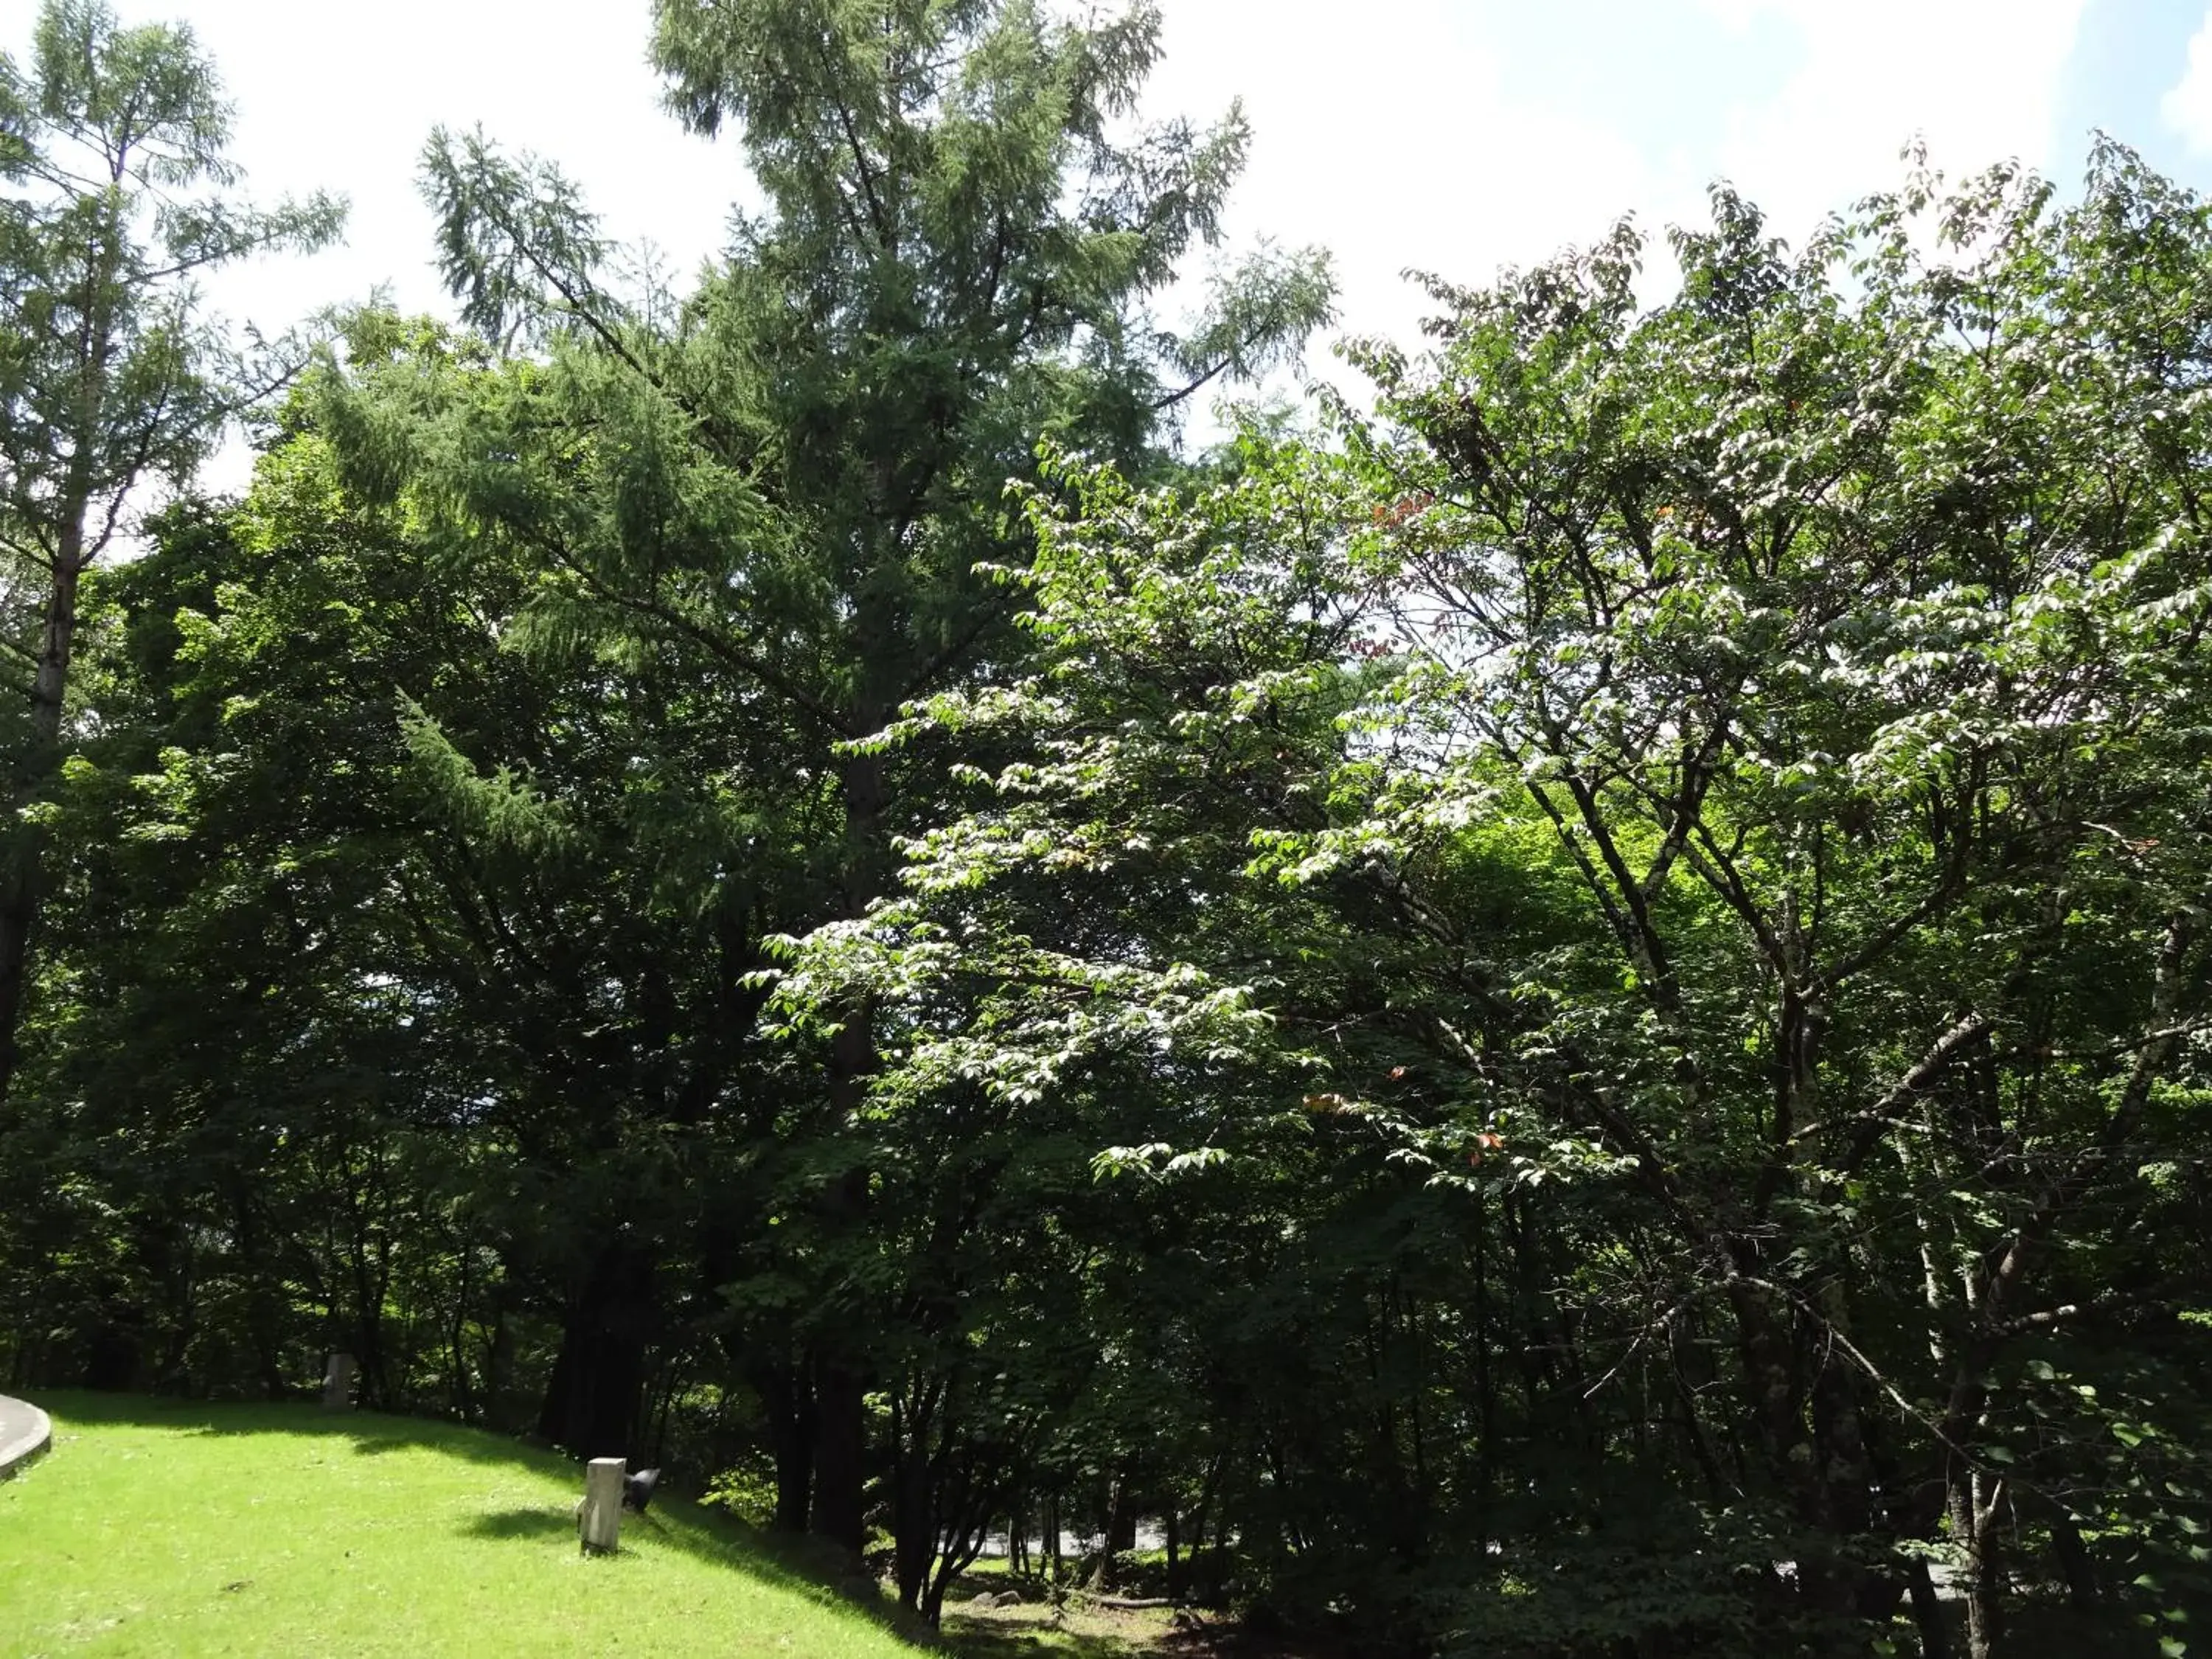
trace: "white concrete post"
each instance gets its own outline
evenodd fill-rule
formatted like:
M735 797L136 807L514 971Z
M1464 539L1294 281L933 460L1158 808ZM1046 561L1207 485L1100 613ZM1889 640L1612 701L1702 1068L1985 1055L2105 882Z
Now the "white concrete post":
M325 1410L338 1411L351 1410L353 1404L353 1383L358 1369L356 1360L349 1352L333 1352L329 1356L328 1367L323 1382L322 1407Z
M617 1549L626 1459L617 1457L592 1459L587 1467L585 1493L579 1522L582 1548L592 1553L611 1553Z

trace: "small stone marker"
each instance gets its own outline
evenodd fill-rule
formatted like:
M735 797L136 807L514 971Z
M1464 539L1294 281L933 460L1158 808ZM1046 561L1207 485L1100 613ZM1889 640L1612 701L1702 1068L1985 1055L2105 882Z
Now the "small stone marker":
M329 1356L328 1367L323 1383L322 1407L328 1411L349 1411L353 1406L353 1383L358 1370L357 1362L350 1353L333 1352Z
M585 1493L580 1516L580 1547L590 1553L612 1553L618 1547L625 1458L594 1458L587 1465Z

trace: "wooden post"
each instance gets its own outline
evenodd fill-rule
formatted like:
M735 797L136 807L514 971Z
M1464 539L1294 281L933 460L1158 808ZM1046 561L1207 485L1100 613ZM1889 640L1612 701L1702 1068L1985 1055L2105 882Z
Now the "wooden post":
M587 1467L585 1492L580 1518L580 1534L582 1549L592 1553L612 1553L617 1549L626 1459L617 1457L592 1459Z
M351 1410L353 1404L353 1384L358 1369L356 1360L349 1352L333 1352L329 1356L328 1367L323 1383L322 1406L325 1410L334 1411Z

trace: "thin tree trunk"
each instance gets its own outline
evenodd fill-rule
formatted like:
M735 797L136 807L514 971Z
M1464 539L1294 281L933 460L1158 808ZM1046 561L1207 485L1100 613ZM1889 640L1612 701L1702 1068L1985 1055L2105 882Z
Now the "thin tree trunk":
M22 816L45 790L58 763L61 727L77 615L77 593L83 562L85 500L81 498L66 510L52 572L39 654L32 685L30 735L13 781L11 819L5 868L0 874L0 1100L8 1097L20 1060L20 1025L35 931L43 900L44 829Z
M1116 1472L1110 1483L1103 1552L1093 1577L1093 1587L1109 1590L1118 1587L1118 1555L1134 1547L1136 1519L1130 1474L1126 1466Z
M865 1546L865 1512L863 1498L865 1455L864 1388L859 1370L846 1359L824 1358L816 1372L817 1438L815 1447L815 1486L810 1520L811 1532L858 1557Z
M465 1340L470 1296L470 1246L465 1237L458 1242L456 1251L457 1269L448 1332L452 1381L450 1397L456 1413L464 1421L475 1421L474 1393L471 1384Z
M813 1389L804 1369L780 1358L756 1371L756 1382L768 1412L771 1449L775 1464L776 1497L772 1524L779 1531L802 1533L806 1530L810 1515L817 1431Z
M842 1346L819 1355L816 1391L817 1431L811 1525L813 1532L858 1556L864 1546L865 1388L861 1358ZM846 810L845 895L847 915L857 918L877 895L884 788L882 759L877 755L856 755L843 761L841 778ZM844 1023L831 1042L828 1082L834 1130L842 1128L862 1103L877 1060L872 1030L873 1007L866 1001L845 1012ZM867 1200L867 1171L854 1168L831 1188L828 1207L833 1222L856 1228L862 1224ZM859 734L872 732L880 712L864 708L854 711L853 725Z
M2069 1604L2079 1612L2093 1612L2102 1604L2103 1595L2093 1559L2072 1517L2055 1504L2051 1505L2050 1528L2054 1550L2069 1587Z
M1907 1580L1915 1623L1921 1642L1922 1659L1952 1659L1948 1619L1925 1559L1916 1556L1907 1565Z
M1474 1324L1473 1356L1477 1390L1477 1437L1474 1510L1477 1553L1486 1548L1491 1537L1497 1487L1497 1398L1490 1360L1492 1336L1487 1254L1488 1211L1480 1188L1475 1191L1473 1261Z
M896 1583L901 1607L936 1622L924 1595L930 1588L930 1569L935 1555L935 1507L928 1447L929 1425L927 1415L893 1424L897 1454L893 1473L893 1526Z
M1960 1542L1965 1556L1967 1659L1995 1659L2002 1640L2002 1568L1993 1524L2003 1487L2001 1480L1985 1492L1985 1477L1978 1471L1955 1462L1949 1483L1949 1504L1954 1536Z
M1170 1592L1174 1596L1187 1593L1199 1577L1199 1570L1205 1550L1208 1520L1212 1512L1226 1462L1225 1455L1218 1454L1210 1461L1195 1508L1189 1517L1189 1546L1180 1585L1176 1581L1171 1559Z

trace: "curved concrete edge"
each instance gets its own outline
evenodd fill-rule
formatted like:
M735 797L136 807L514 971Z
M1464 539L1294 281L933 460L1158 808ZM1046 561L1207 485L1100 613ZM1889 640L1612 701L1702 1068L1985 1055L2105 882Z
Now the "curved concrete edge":
M52 1443L52 1425L47 1414L38 1407L11 1397L0 1396L0 1481L10 1478L17 1469L46 1450Z

